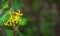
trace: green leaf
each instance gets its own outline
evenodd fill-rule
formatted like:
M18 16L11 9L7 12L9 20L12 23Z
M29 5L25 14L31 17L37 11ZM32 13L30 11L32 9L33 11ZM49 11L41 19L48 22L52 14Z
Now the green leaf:
M1 0L4 1L6 0Z
M2 4L3 8L7 8L8 6L8 0L7 2L3 2Z
M9 11L11 9L8 7L4 9L7 11Z
M19 19L22 20L18 23L21 25L26 25L27 20L28 19L24 18Z
M4 25L2 24L7 21L9 19L10 15L7 13L1 17L0 20L0 25Z
M6 29L3 31L5 31L7 36L13 36L13 30Z
M0 9L0 16L2 13L3 9Z
M19 8L23 5L22 4L21 2L15 2L12 6L13 9L21 9Z

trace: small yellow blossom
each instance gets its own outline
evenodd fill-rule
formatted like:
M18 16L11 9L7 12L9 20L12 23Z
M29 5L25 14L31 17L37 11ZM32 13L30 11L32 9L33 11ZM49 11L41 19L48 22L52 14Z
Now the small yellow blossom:
M12 23L10 19L10 26L12 26Z
M9 19L6 23L4 23L5 26L9 26L8 21L9 23Z
M23 14L20 14L21 17Z
M16 24L20 21L22 21L18 19L20 19L20 16L24 15L20 13L20 10L16 11L18 12L13 11L9 11L10 16L9 21L8 19L6 23L3 24L6 26L12 26L13 23L16 22ZM11 23L8 23L9 22Z
M3 24L6 26L8 26L8 24L6 23Z

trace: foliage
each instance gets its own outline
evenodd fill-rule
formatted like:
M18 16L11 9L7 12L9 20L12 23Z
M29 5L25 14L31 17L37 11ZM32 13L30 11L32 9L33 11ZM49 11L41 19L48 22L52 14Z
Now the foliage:
M20 13L20 9L22 5L22 2L17 2L17 1L15 1L11 8L8 6L9 5L9 0L8 1L4 1L4 0L1 1L2 2L2 5L1 6L2 6L2 8L0 8L0 15L1 17L0 17L0 26L3 26L4 28L3 29L4 29L4 31L6 32L6 36L14 36L14 32L13 32L15 28L16 31L17 31L16 33L20 34L19 30L18 29L19 24L23 26L24 25L25 25L27 20L25 18L24 19L21 19L21 17L20 17L22 14ZM6 10L6 13L4 13L4 15L2 15L4 11ZM16 12L14 11L15 9L18 10ZM7 28L8 27L12 29L9 29ZM6 9L4 10L4 9ZM20 22L20 21L22 21ZM2 16L1 15L2 15ZM18 23L19 23L19 24ZM21 23L21 24L20 23ZM17 25L16 25L17 24ZM14 27L14 28L13 28ZM6 29L5 29L6 28Z
M45 5L44 5L44 2L42 0L33 0L32 5L30 5L30 1L32 1L32 0L23 0L24 2L22 2L22 0L8 0L6 1L6 0L2 0L0 1L1 2L1 5L0 5L0 26L1 26L0 28L3 27L2 29L3 29L3 30L6 33L6 36L14 36L15 34L16 36L38 36L39 35L40 36L40 32L42 34L42 36L55 36L55 33L54 33L55 32L54 29L56 25L56 20L57 20L57 18L53 12L53 9L52 8L48 8L47 10L43 10L42 8L43 8L43 7L46 8L46 7L44 7ZM47 0L49 3L53 3L54 2L54 0ZM28 10L28 12L24 10ZM28 7L28 9L25 8ZM9 5L11 5L10 7ZM42 6L43 4L44 6ZM51 6L52 7L52 6ZM42 10L41 9L42 9Z

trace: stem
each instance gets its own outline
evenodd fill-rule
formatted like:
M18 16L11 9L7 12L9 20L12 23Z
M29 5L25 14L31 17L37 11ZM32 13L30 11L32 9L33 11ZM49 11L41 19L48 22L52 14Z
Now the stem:
M13 23L13 24L12 28L13 26L14 36L16 36L16 32L15 23ZM10 0L9 7L11 7L14 2L14 0Z
M15 26L15 23L13 23L13 26L14 36L18 35L16 33L17 30Z

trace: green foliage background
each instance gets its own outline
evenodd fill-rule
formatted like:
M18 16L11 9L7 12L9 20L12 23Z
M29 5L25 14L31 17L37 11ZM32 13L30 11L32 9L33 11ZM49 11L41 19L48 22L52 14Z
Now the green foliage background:
M21 17L21 22L19 22L18 31L16 32L17 35L16 36L40 36L41 35L41 36L57 36L55 35L56 34L54 30L57 22L56 21L58 17L58 16L55 16L55 14L53 13L53 9L52 8L50 8L46 10L42 10L42 11L40 10L42 6L42 4L43 2L41 2L41 0L34 0L32 1L32 0L25 0L25 1L22 1L22 0L1 0L0 2L1 2L1 5L0 5L0 25L6 34L6 36L14 36L14 32L13 31L12 28L9 27L6 27L2 24L7 21L10 16L9 15L8 12L10 10L10 8L13 8L13 10L18 10L19 9L21 10L21 13L23 13L23 17ZM51 3L54 2L54 0L48 0L49 3ZM31 1L33 4L30 4ZM8 6L11 5L11 7ZM10 4L12 2L12 4ZM6 11L5 13L4 11ZM40 16L40 14L42 15ZM30 5L32 5L30 6ZM10 2L10 3L9 2ZM41 11L41 12L40 11ZM4 35L4 34L3 34ZM41 34L42 34L42 35Z

